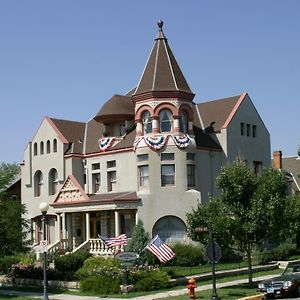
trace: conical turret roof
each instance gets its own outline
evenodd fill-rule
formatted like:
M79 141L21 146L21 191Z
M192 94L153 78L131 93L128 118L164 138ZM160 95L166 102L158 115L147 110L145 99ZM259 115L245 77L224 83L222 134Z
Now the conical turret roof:
M182 92L190 94L194 96L174 56L162 29L163 25L163 21L159 21L158 24L159 30L156 38L151 52L143 73L136 89L132 97L146 93L157 92L163 93L174 92Z

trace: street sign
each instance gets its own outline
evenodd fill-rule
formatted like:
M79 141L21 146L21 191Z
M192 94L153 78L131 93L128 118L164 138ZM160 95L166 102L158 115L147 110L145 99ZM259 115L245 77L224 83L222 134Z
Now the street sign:
M210 262L214 262L213 261L217 264L221 257L221 249L217 242L210 242L206 247L204 252L206 257L207 257Z
M119 260L125 262L131 261L136 259L139 258L139 254L132 252L121 252L117 254L116 255L115 257Z
M48 248L48 241L46 240L41 240L39 246L37 247L37 251L38 253L42 253L47 252Z
M208 232L208 227L202 226L204 227L197 227L193 230L198 233L201 232Z

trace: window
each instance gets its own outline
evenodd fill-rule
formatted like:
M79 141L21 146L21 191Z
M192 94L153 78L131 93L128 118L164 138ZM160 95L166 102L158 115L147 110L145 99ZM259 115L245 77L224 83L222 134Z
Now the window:
M257 126L256 125L252 125L252 136L255 137L257 136Z
M258 161L253 161L253 170L255 174L260 174L262 169L262 162Z
M34 176L34 196L36 197L40 197L42 193L43 181L43 176L41 171L40 170L36 171L36 172Z
M171 164L169 165L161 165L161 186L174 185L175 183L175 165Z
M120 127L120 136L122 136L126 134L126 128L125 124L121 124Z
M100 168L100 163L93 163L92 166L92 170L99 170Z
M100 173L94 173L96 174L92 174L92 189L93 193L95 193L99 191L100 191L101 180L100 177Z
M37 147L37 143L34 143L34 156L38 155L37 154L37 150L38 152Z
M147 165L145 166L140 166L138 167L139 177L139 186L149 186L149 166Z
M187 183L188 187L195 187L195 165L187 165Z
M107 168L111 168L116 167L116 161L114 160L110 161L108 161L107 164Z
M58 190L58 174L56 169L51 169L49 172L49 195L55 195Z
M48 155L50 152L50 141L48 139L46 146L46 150Z
M149 185L149 167L148 165L144 165L142 166L138 166L139 182L139 186L142 187L148 187Z
M174 153L161 153L161 161L174 160Z
M160 127L160 132L170 132L172 128L172 115L170 111L168 110L163 110L159 113Z
M148 154L140 154L142 155L137 155L137 161L139 162L143 161L147 161L148 159Z
M195 159L195 153L187 153L186 155L186 159L189 160L190 160L194 161Z
M44 153L44 142L40 142L40 154L43 155Z
M144 134L151 133L152 131L152 120L149 112L147 111L143 114L142 118L143 128Z
M241 124L240 131L241 129L241 134L242 136L245 135L245 123L241 123L240 126Z
M179 118L179 126L180 132L185 133L187 133L188 129L187 114L185 112L181 112Z
M57 141L55 138L53 141L53 152L57 152Z
M251 128L250 124L247 124L246 129L247 127L247 136L250 136L251 135L250 130L251 132Z
M111 171L107 172L108 189L109 193L111 191L115 191L116 189L116 171Z

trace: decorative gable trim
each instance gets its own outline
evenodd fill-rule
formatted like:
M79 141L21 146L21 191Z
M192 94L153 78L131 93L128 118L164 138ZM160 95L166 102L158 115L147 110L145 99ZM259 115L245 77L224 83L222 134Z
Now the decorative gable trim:
M89 200L89 198L74 176L70 174L64 183L60 191L54 201L52 205L56 205L67 204L72 204Z
M233 109L229 115L227 119L221 128L222 129L226 129L231 121L235 115L237 111L241 104L248 94L245 92L246 93L242 93L239 98Z

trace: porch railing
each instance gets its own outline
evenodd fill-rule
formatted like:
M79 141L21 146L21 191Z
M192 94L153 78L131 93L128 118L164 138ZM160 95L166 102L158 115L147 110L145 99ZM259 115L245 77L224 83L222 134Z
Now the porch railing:
M119 247L120 246L109 248L107 246L104 242L97 238L93 238L86 241L79 246L75 249L74 248L73 253L78 251L80 250L84 250L89 251L92 255L107 256L111 256L120 251L124 251L124 247L123 246Z
M52 255L60 251L62 251L67 252L69 247L67 239L63 239L61 240L56 242L48 246L48 251L47 251L49 255Z

